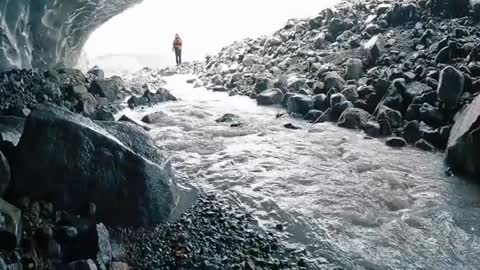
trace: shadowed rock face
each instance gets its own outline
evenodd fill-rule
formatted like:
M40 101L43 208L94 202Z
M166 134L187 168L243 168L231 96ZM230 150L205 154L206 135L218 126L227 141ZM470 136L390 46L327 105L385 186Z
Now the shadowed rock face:
M69 67L74 66L79 58L82 48L92 32L108 20L132 6L141 2L143 0L70 0L66 1L56 0L0 0L0 71L16 68L26 68Z

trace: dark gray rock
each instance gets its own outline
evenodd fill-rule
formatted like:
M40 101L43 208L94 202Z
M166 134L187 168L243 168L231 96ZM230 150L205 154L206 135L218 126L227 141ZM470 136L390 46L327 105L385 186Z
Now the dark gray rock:
M60 209L77 210L92 201L97 207L97 217L104 222L113 225L143 225L156 224L166 220L176 205L177 197L176 185L168 162L161 160L156 161L149 159L146 153L159 152L157 148L147 151L140 129L127 124L108 122L97 122L104 125L117 126L114 130L125 129L130 126L128 134L119 131L116 138L105 129L89 120L57 106L48 104L37 106L27 120L24 132L17 149L17 160L12 178L15 182L14 193L18 196L28 196L33 199L49 200ZM36 162L20 162L28 159ZM138 143L125 144L130 141ZM117 136L123 134L124 138Z
M323 113L324 112L316 109L312 109L304 116L304 120L308 121L313 122L319 118Z
M380 34L373 37L366 43L363 45L364 52L367 58L367 60L370 65L374 65L379 57L384 53L385 49L385 42L383 36Z
M87 92L79 95L78 98L77 112L80 112L87 116L91 116L95 114L96 113L97 105L97 100L92 94Z
M237 115L229 113L225 114L221 117L215 120L218 123L235 123L240 121L240 117Z
M332 110L332 112L338 116L341 114L340 105L342 102L346 101L346 99L344 95L340 93L337 93L330 96L330 107Z
M331 108L328 108L323 114L314 121L314 123L318 123L329 122L334 121L334 117L332 116L332 112Z
M98 96L107 98L109 102L114 102L117 98L118 95L120 91L120 86L116 80L110 79L97 79L92 82L89 92L93 94Z
M386 142L387 145L393 147L403 147L407 145L407 143L404 138L398 137L394 137L387 139Z
M477 97L469 106L462 109L457 115L455 119L455 123L450 134L446 154L446 162L456 171L478 178L480 175L480 97Z
M166 117L166 114L160 111L158 112L152 113L145 116L140 120L143 122L149 124L151 124L159 122L161 119Z
M96 66L94 67L87 72L88 74L92 74L93 75L99 79L103 79L105 78L105 74L103 70Z
M313 96L314 104L314 109L316 109L322 111L326 111L330 106L330 102L325 94L320 94Z
M377 121L381 122L383 120L389 123L390 127L393 128L397 128L401 126L402 124L402 116L400 112L385 106L383 106L379 108L377 115Z
M459 71L453 67L449 66L441 70L439 83L437 91L438 95L438 99L443 103L444 103L447 108L454 108L457 106L463 92L465 83L465 78L462 72Z
M345 84L345 82L343 78L336 72L330 72L326 74L324 81L326 91L327 91L334 87L338 89L342 89Z
M256 100L258 105L267 105L280 104L283 99L283 91L277 88L272 88L274 89L268 89L264 91L257 95Z
M0 152L0 198L4 196L10 184L11 176L10 164L9 163L7 159L1 151Z
M88 89L82 84L78 84L80 85L73 85L67 88L67 95L71 96L72 97L77 97L83 94L88 93Z
M356 58L351 58L347 60L346 65L345 79L348 80L358 80L363 74L363 65L361 60Z
M312 97L306 95L296 94L288 99L287 104L287 111L290 113L297 113L303 115L307 114L311 109L313 109L314 102Z
M21 216L21 212L19 209L0 198L0 250L12 251L16 248L19 243L22 236Z
M341 115L338 121L338 126L351 129L364 129L367 125L367 123L371 120L372 116L367 112L361 109L357 108L347 108Z
M356 102L359 97L358 90L357 92L357 87L354 85L348 85L344 87L341 93L344 95L347 100L353 103Z
M420 130L420 124L417 120L413 120L413 121L408 122L403 129L402 133L402 137L409 143L414 143L419 140L422 136L422 134Z
M415 147L416 147L423 150L427 151L431 151L435 150L435 147L431 144L425 140L423 139L421 139L416 142L415 143Z
M12 144L17 145L23 132L25 120L25 118L18 117L14 116L0 116L0 130L1 138L5 141L11 142Z
M269 89L273 88L273 84L271 80L267 78L257 78L255 83L253 89L256 94L258 94L268 89Z

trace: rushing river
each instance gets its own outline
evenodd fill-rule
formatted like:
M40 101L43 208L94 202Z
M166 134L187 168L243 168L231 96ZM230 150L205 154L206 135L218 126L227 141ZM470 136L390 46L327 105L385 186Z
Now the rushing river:
M150 132L161 149L171 156L179 183L190 183L203 190L219 192L254 215L262 226L270 228L283 223L286 229L282 234L289 244L307 248L319 269L330 269L336 266L353 269L480 269L480 187L458 177L447 177L441 154L421 151L411 148L399 150L388 147L380 140L368 140L363 133L339 128L331 123L314 125L285 116L277 119L275 115L285 109L274 107L261 107L247 97L231 97L186 84L189 76L178 75L168 78L167 88L182 101L162 104L142 111L130 112L137 119L153 111L163 111L165 116ZM243 127L234 127L214 121L226 113L240 115ZM303 129L293 131L282 126L290 122Z

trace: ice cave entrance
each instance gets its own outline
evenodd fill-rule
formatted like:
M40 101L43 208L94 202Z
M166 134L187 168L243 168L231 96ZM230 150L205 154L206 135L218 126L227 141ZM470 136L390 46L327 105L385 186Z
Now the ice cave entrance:
M240 1L208 0L202 1L192 0L168 1L147 0L115 17L100 27L91 35L84 48L84 56L78 65L85 67L98 65L109 73L118 73L135 70L145 66L156 67L161 67L174 64L175 60L172 51L172 41L175 33L179 33L184 41L183 61L200 60L206 55L216 53L224 46L236 40L270 34L279 29L286 23L288 19L314 16L324 8L335 4L338 0L319 1L315 0L244 0Z

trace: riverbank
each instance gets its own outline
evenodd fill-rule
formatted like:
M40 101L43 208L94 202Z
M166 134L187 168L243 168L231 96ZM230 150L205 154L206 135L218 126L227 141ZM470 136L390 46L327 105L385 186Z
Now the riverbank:
M191 70L200 77L198 82L190 81L197 86L204 86L214 91L226 92L230 95L248 95L260 105L280 104L292 115L314 123L333 122L342 127L364 131L367 136L384 138L386 143L393 147L403 147L409 144L427 151L442 151L458 142L449 142L449 137L455 121L455 115L476 98L480 90L478 33L480 29L474 8L469 1L413 1L406 3L371 0L351 3L346 2L320 12L317 16L307 19L292 20L272 35L239 41L226 47L216 55L209 56L204 63L197 63ZM459 157L453 157L450 164L461 173L476 174L456 161ZM455 129L459 138L467 131Z

